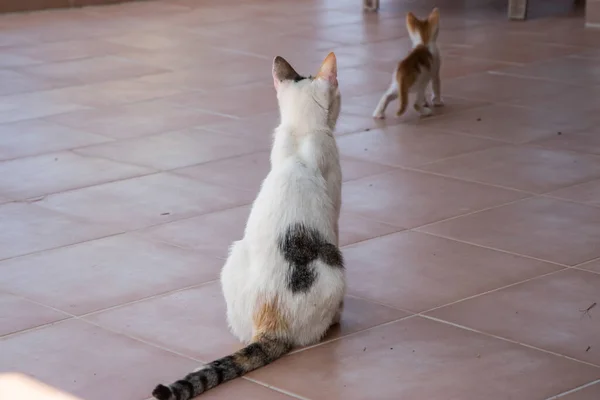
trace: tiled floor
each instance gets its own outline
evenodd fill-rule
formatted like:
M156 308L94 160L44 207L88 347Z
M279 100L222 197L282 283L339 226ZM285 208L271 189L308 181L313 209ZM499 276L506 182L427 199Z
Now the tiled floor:
M587 309L600 301L600 31L584 30L581 13L548 14L570 7L570 1L536 2L538 17L523 23L506 21L505 1L385 0L379 15L361 13L359 0L166 0L81 9L0 16L0 372L20 372L85 400L146 400L155 384L176 378L200 363L226 354L240 346L226 328L224 305L217 279L229 244L240 237L251 203L268 168L269 138L278 118L270 71L274 55L286 56L300 72L311 73L330 49L337 52L344 109L337 130L345 179L341 232L350 288L342 323L321 345L297 352L265 368L206 394L203 399L422 400L585 400L600 399L600 306ZM442 13L443 88L446 106L422 121L413 113L376 122L370 116L398 58L410 47L403 19L408 9L423 15L436 4Z

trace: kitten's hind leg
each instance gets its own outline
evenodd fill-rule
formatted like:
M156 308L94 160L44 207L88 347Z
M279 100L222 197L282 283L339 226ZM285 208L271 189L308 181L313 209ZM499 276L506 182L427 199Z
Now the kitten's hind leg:
M427 104L426 99L425 91L425 87L419 87L417 91L417 94L416 99L414 105L415 110L423 117L425 117L429 116L433 114L433 112L430 107L424 106L423 105L423 104Z
M385 111L390 102L398 98L399 93L398 92L398 87L396 82L393 82L381 98L374 112L373 113L373 117L377 119L385 119Z

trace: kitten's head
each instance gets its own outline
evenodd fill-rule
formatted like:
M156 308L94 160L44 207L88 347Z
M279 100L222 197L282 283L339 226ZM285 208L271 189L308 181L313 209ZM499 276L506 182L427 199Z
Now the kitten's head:
M426 45L430 43L435 43L437 39L439 30L439 20L440 16L438 8L434 8L433 10L425 20L420 20L412 13L408 12L406 19L406 25L411 39L414 46L421 44Z
M286 60L279 56L275 57L273 64L273 76L282 122L293 124L301 124L313 126L328 126L333 130L337 121L341 107L341 97L338 89L336 57L334 53L330 53L323 62L316 76L305 77L298 74Z

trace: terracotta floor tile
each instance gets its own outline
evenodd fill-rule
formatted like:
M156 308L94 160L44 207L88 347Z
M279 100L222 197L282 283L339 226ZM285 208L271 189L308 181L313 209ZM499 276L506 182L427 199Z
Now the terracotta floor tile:
M478 136L510 143L522 143L537 139L547 138L556 136L558 131L570 129L576 122L564 115L550 113L543 110L535 110L514 106L494 104L464 111L460 113L447 114L439 118L426 119L422 121L423 126Z
M184 106L199 110L228 115L240 118L248 117L253 115L277 111L277 103L275 90L271 84L258 83L224 89L221 91L207 94L195 93L188 93L169 97L164 100L177 105Z
M401 229L384 223L371 220L346 211L342 208L339 225L340 233L340 246L345 246L373 238L382 236L397 232Z
M5 160L75 148L109 141L112 139L79 130L68 128L51 122L38 119L34 120L5 124L0 124L0 160Z
M88 400L99 400L108 398L119 400L144 399L157 383L165 379L174 379L186 373L197 364L193 361L180 357L168 352L111 332L78 320L71 320L0 340L0 369L4 371L22 372L33 376L45 383ZM105 382L114 382L106 386ZM127 381L122 380L127 374ZM85 359L85 363L80 362Z
M4 96L9 95L37 91L61 86L65 86L65 83L57 79L54 80L50 79L45 79L42 77L36 77L26 73L17 72L9 70L0 70L0 95Z
M160 29L153 32L132 32L124 35L120 35L104 38L105 42L113 43L139 49L154 51L168 48L175 48L183 46L190 46L193 44L200 46L202 37L189 31L174 29Z
M178 106L163 100L150 101L90 110L78 111L51 117L51 121L77 129L84 129L90 132L115 138L131 138L174 131L200 125L224 121L230 119L224 116L206 112L190 107Z
M64 191L148 174L155 171L151 169L125 164L99 158L81 156L70 152L59 152L7 161L0 163L0 192L14 199L19 200L27 199Z
M354 115L349 113L345 113L345 108L344 107L342 113L340 116L337 123L335 133L337 135L344 135L349 133L364 132L378 128L382 128L389 125L393 125L394 122L399 124L399 121L391 119L387 120L374 119L366 113L367 109L365 108L363 112L364 115Z
M366 399L372 397L372 387L378 387L378 399L416 398L439 399L452 398L470 400L511 396L517 398L546 398L554 394L588 382L598 377L598 369L593 367L447 325L416 317L374 329L285 358L250 375L254 379L312 398ZM362 375L369 375L371 383L367 386L355 378ZM304 379L297 379L297 371L303 371ZM315 369L313 365L321 365L323 369ZM312 385L305 385L307 379Z
M10 49L12 53L27 57L44 63L65 61L69 60L118 54L125 51L131 51L130 47L119 45L98 39L89 39L85 40L73 40L24 46L14 47Z
M597 400L600 396L600 384L596 382L596 384L585 388L575 392L562 397L563 400Z
M398 125L392 127L345 135L337 140L341 154L368 161L382 163L393 166L406 167L417 166L441 159L491 147L497 146L499 142L462 135L457 135L450 133L418 126L412 127Z
M543 193L584 182L600 177L600 158L587 155L558 150L549 150L532 147L502 146L476 152L433 163L419 168L423 170L466 180L501 186L530 192Z
M40 62L29 57L17 55L18 54L12 54L5 52L0 59L0 68L16 68L24 66L39 64Z
M573 87L567 84L503 75L487 73L477 75L473 75L445 81L442 91L448 95L483 101L507 103L518 105L521 104L528 104L537 100L560 95Z
M156 241L160 241L184 248L197 250L202 254L222 258L227 258L229 248L234 240L240 240L243 236L246 223L250 210L250 206L244 206L229 209L169 223L160 225L141 232L141 235Z
M0 375L0 395L4 396L13 396L19 398L39 399L44 398L50 400L82 400L63 391L60 391L53 387L42 383L36 380L31 377L21 373L5 373Z
M583 127L590 131L597 130L599 118L597 111L600 106L600 99L597 95L597 85L589 85L587 86L574 86L570 89L566 89L558 96L547 96L533 100L525 105L530 108L539 109L553 114L571 118L576 125L574 131L580 131ZM589 126L585 126L586 122Z
M600 206L600 180L597 180L557 190L548 194L549 196L596 206Z
M502 70L515 64L498 61L476 58L477 54L467 54L464 56L455 56L448 54L449 52L445 52L443 55L443 59L441 69L441 77L443 80L466 76L471 74L494 70Z
M43 92L46 96L53 98L59 101L65 101L86 106L97 108L107 107L124 104L140 102L158 99L173 95L197 90L188 86L174 82L162 82L158 79L154 80L146 79L151 77L167 75L169 74L157 74L134 79L117 80L108 82L94 83L57 89Z
M138 63L168 71L183 72L192 70L198 72L206 72L197 75L194 79L195 83L202 84L201 88L219 88L219 85L230 86L255 81L259 72L268 77L270 70L270 58L221 48L196 44L190 45L188 42L187 46L176 48L169 48L151 51L145 50L140 50L121 54L120 56ZM267 68L261 71L257 70L257 59L266 64ZM243 75L243 65L248 62L248 76L244 78L238 75ZM218 68L222 67L224 74L218 73L208 73ZM231 76L231 83L226 77Z
M595 260L588 263L582 264L577 267L579 268L600 273L600 260Z
M537 63L541 61L549 60L568 55L575 54L581 51L579 47L573 46L543 43L531 43L523 44L523 38L519 37L502 37L502 40L493 40L467 47L460 47L452 49L450 55L467 56L475 55L479 58L497 61L513 63Z
M591 132L572 133L572 131L566 130L562 130L560 135L555 134L548 138L535 141L531 143L533 145L551 149L557 149L574 151L583 153L587 153L596 155L600 155L600 131L596 132L590 131Z
M431 312L432 316L481 331L554 352L580 360L600 365L600 322L594 315L597 310L591 309L588 316L585 311L590 305L600 301L600 275L578 270L567 270L459 303Z
M267 175L270 169L270 151L261 151L255 153L219 160L209 162L175 170L174 173L201 181L250 191L254 194L258 193L261 184Z
M175 173L193 178L204 182L208 182L251 191L256 194L260 188L260 185L270 171L270 152L264 151L256 153L214 161L198 165L180 169L174 171ZM347 181L361 178L366 176L373 175L391 170L392 167L382 165L343 157L340 161L342 169L343 180Z
M54 79L61 80L75 84L80 84L143 76L144 75L165 72L165 70L155 67L149 66L131 61L121 57L111 56L102 56L42 65L38 66L25 67L20 70L27 74L44 79Z
M387 173L377 175L346 183L343 188L343 202L346 210L378 221L389 223L397 227L411 228L509 202L527 196L523 193L421 173L401 170L397 170Z
M27 93L0 97L0 123L4 123L15 122L24 120L50 116L77 110L84 110L88 108L84 106L63 101L58 101L50 96L44 95L44 92L36 92L34 93Z
M272 58L262 58L231 52L221 51L215 54L192 53L188 51L183 54L177 52L153 53L138 55L132 58L167 68L172 67L175 62L179 67L174 72L159 74L148 75L138 80L149 83L165 83L182 86L186 85L191 88L214 91L218 92L224 88L259 82L267 82L271 79ZM207 73L211 69L216 68L218 65L219 73ZM203 69L206 73L197 73Z
M46 197L38 203L42 207L58 211L90 221L110 225L113 230L131 230L216 211L250 203L253 198L246 192L200 182L170 174L164 173L104 184Z
M78 154L95 157L100 157L120 162L148 167L161 170L168 170L241 155L264 149L251 139L229 135L218 132L213 132L198 128L189 128L184 130L145 137L118 141L83 148L74 151Z
M550 261L570 265L576 265L592 259L600 257L600 250L597 245L600 235L600 209L583 205L546 198L532 198L508 205L425 227L420 229L434 234Z
M0 224L3 228L0 232L0 259L4 259L81 242L104 236L110 233L110 229L103 225L93 224L53 211L39 207L38 205L26 203L8 203L0 206Z
M393 168L389 166L372 162L365 161L342 156L340 161L342 170L343 180L345 182L362 178L386 172L393 170Z
M126 303L169 291L218 279L222 261L197 252L142 238L129 234L109 237L2 262L0 266L3 272L0 278L0 288L71 314L78 315Z
M349 293L413 312L420 312L468 297L527 279L556 270L557 266L490 250L415 232L403 232L381 237L346 248L344 254L348 273Z
M274 131L280 122L279 112L272 111L270 112L257 114L237 119L224 120L213 124L209 124L204 127L207 129L238 136L242 136L251 138L256 142L270 149L272 144Z
M540 78L562 82L584 85L589 85L600 84L600 60L572 57L562 57L533 65L529 65L507 68L503 69L503 73L535 78Z
M223 356L240 348L241 344L228 330L225 315L225 305L219 282L182 291L89 316L85 319L114 331L122 333L206 362ZM335 329L328 338L332 339L405 317L407 313L354 298L347 298L341 326ZM156 320L162 320L160 327L156 327ZM187 327L183 332L181 326ZM203 304L208 306L198 308Z
M19 297L6 293L0 292L0 337L5 335L61 320L70 317L70 316Z
M270 58L276 55L284 55L295 51L302 52L318 50L323 50L323 59L328 52L337 47L337 43L331 41L326 38L305 38L299 35L291 34L286 34L277 36L277 40L266 40L262 37L246 37L242 38L225 36L214 42L213 43L227 49L235 50L245 52ZM313 67L314 70L320 66L318 64Z

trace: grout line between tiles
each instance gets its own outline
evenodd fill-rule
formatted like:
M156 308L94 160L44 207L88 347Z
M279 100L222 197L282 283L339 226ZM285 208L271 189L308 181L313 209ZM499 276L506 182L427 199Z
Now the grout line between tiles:
M539 275L520 281L516 282L480 293L460 299L443 305L437 306L427 310L418 313L418 315L424 315L437 310L457 304L466 301L509 288L515 286L523 284L527 282L539 279L555 274L568 270L570 268L565 268L553 271Z
M515 344L531 349L536 350L583 364L596 368L600 368L600 366L592 363L576 359L572 357L534 346L489 333L472 328L445 320L427 315L418 314L420 317L448 325L465 330L480 334L507 342Z
M418 316L418 314L412 314L404 317L400 318L380 324L376 325L341 336L328 340L322 341L313 345L304 347L293 351L287 354L292 355L316 348L320 346L332 343L370 330L382 327Z
M141 302L153 299L167 296L172 294L191 289L197 288L211 284L219 281L218 277L217 279L212 280L188 286L167 291L148 296L124 303L93 311L83 314L75 316L76 318L81 319L98 314L128 306Z
M596 271L583 268L579 267L573 267L570 269L572 269L584 272L596 274L600 274L600 271Z
M10 338L17 335L23 334L41 329L58 324L71 320L75 319L77 318L73 316L69 316L69 317L44 324L33 327L20 330L3 335L0 335L0 341Z
M507 206L537 197L538 196L530 196L528 197L521 198L511 201L510 201L485 208L476 210L462 214L450 217L415 227L407 228L409 230L422 232L419 230L433 225L447 222L456 219L487 211Z
M516 253L501 249L487 246L467 241L461 240L443 235L419 230L414 230L410 229L409 231L412 231L436 237L442 238L453 241L477 247L495 251L511 255L529 259L561 267L564 269L573 267L568 265L552 261L542 259L527 255Z
M500 189L527 194L531 196L539 195L543 193L532 192L521 189L504 186L465 178L461 178L437 172L419 169L424 166L437 163L439 161L435 161L430 163L424 164L418 167L400 167L403 169L415 172L423 173L436 176L453 179L464 182L473 183L493 187ZM447 159L457 158L470 153L465 153L460 155L450 157ZM484 149L475 151L474 153L478 152L482 152L488 149ZM438 160L440 161L446 161L445 160Z
M489 70L488 73L492 75L511 77L522 79L529 79L537 81L553 83L560 84L571 85L577 87L586 87L585 83L576 83L560 80L542 77L530 76L502 71L496 70ZM532 63L527 66L533 65Z
M578 392L588 387L592 386L596 384L600 384L600 379L593 381L577 387L565 392L563 392L559 394L546 399L547 400L554 400L562 398L570 394Z
M249 205L250 203L240 204L222 209L209 211L204 213L178 218L174 218L168 221L153 224L126 231L121 231L84 240L46 249L37 250L29 253L21 254L1 259L0 258L0 263L6 261L43 253L43 252L56 250L70 247L102 239L105 239L117 236L135 233L167 224L186 220L213 213L222 212ZM40 207L66 217L72 218L78 221L90 224L90 221L78 216L74 216L58 211L39 206ZM5 203L1 205L10 204L11 203ZM171 243L165 243L171 245ZM199 250L193 249L191 249L197 251Z
M280 388L270 385L259 380L258 380L245 376L241 378L243 379L275 391L286 395L293 398L300 400L311 400L311 399L296 394Z
M128 338L161 350L177 355L184 358L198 363L203 365L207 363L203 361L189 355L184 354L172 349L163 346L157 343L150 342L137 336L133 335L126 334L117 330L98 324L93 321L85 320L78 318L74 318L84 323L95 326L101 329L118 335L123 336Z

